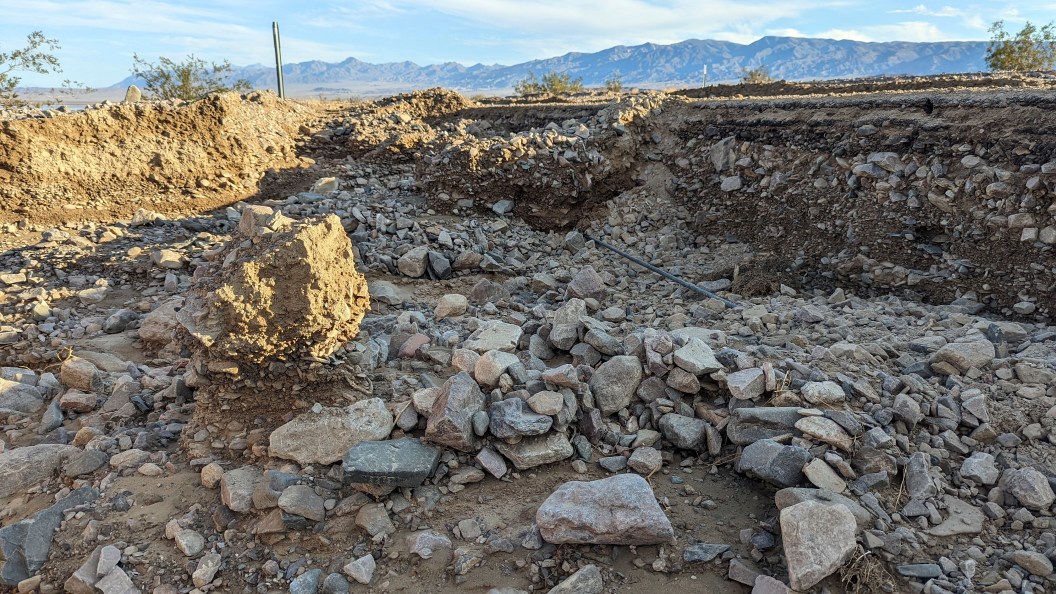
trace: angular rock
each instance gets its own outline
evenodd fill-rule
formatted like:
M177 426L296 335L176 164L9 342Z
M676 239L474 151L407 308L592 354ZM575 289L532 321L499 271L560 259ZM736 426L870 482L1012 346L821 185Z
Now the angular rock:
M581 568L556 586L549 590L548 594L601 594L604 590L604 585L601 573L596 565L591 564Z
M589 384L599 410L605 415L612 414L628 406L640 383L643 375L642 367L637 357L631 356L618 356L612 358L599 366L590 380Z
M512 365L518 364L520 361L516 354L494 350L486 352L479 357L474 367L473 375L477 382L485 387L492 388L498 385L500 376Z
M793 407L744 407L735 409L731 413L730 420L726 428L726 433L729 440L738 445L747 445L763 439L772 439L780 436L793 434L795 424L801 417L799 408Z
M855 518L859 531L871 528L874 523L874 515L864 507L848 497L822 489L815 489L790 487L779 490L775 495L775 505L779 510L807 501L812 501L827 505L840 505L848 509Z
M68 459L81 450L73 446L57 444L37 444L39 445L26 446L0 452L0 497L7 497L51 477L64 463Z
M969 368L986 369L996 356L994 344L987 340L971 342L949 343L935 352L931 359L932 364L943 362L953 365L958 370L965 373Z
M402 255L397 261L397 268L401 274L413 278L419 278L425 275L428 266L429 246L416 246Z
M253 508L252 497L257 482L260 477L260 471L255 466L243 466L243 467L225 472L220 484L221 494L221 500L225 506L237 513L247 513Z
M795 428L801 431L805 434L818 440L848 452L852 451L853 440L840 425L833 421L823 417L808 416L801 419L795 423Z
M51 544L66 510L93 502L99 497L99 492L91 487L83 487L74 491L48 508L35 514L30 518L0 528L0 585L15 586L39 572L48 559Z
M434 311L434 320L438 321L450 317L455 317L463 315L467 311L468 305L468 300L466 296L458 294L446 294L440 298Z
M461 451L470 452L478 448L479 439L473 431L472 418L474 414L483 410L485 398L476 381L467 372L461 372L450 378L444 385L442 391L433 404L425 434L425 440L447 446Z
M439 460L440 453L439 449L424 444L417 438L406 437L398 439L379 441L363 441L350 448L342 461L346 482L398 487L416 487L421 485L434 471Z
M572 481L563 484L543 502L536 515L536 523L544 540L551 543L635 545L660 544L670 542L674 535L670 522L657 503L653 491L644 478L636 474L623 474L589 482Z
M928 535L939 537L946 537L962 535L975 535L982 532L986 517L980 509L956 497L947 495L944 499L948 516L946 520L927 531Z
M840 385L831 381L825 381L821 382L808 382L803 385L801 389L801 393L804 399L808 402L815 405L834 405L842 403L847 399L846 394Z
M573 455L574 451L565 433L549 433L551 434L524 438L515 444L510 444L503 442L499 442L494 445L501 454L510 460L516 468L522 470L567 459Z
M27 414L35 413L44 406L43 395L39 388L19 382L0 379L0 410L9 410Z
M984 452L975 452L969 457L965 459L961 466L960 471L962 477L984 485L992 485L997 482L1000 476L1000 472L995 463L994 456Z
M763 370L759 368L750 368L729 374L727 377L727 387L733 397L740 400L752 400L762 395L765 390L765 376Z
M517 397L512 397L492 404L489 409L489 429L492 434L501 439L507 439L522 436L531 436L544 434L550 429L554 420L549 416L532 412L525 401Z
M999 486L1007 493L1015 497L1023 506L1033 510L1048 510L1056 500L1056 496L1044 475L1033 468L1006 469L999 480Z
M677 448L687 450L699 450L705 447L707 431L710 424L706 421L673 413L669 413L660 418L659 427L663 436Z
M515 352L523 332L519 326L496 320L491 321L482 322L479 328L466 340L465 348L481 353L485 353L494 350L506 352Z
M315 521L322 521L325 516L324 500L308 485L294 485L283 490L278 500L278 507L287 513L300 516Z
M343 567L342 571L357 582L364 585L368 584L372 581L376 566L376 563L372 555L368 554L350 562Z
M801 483L804 479L802 468L812 457L808 451L797 446L787 446L769 439L763 439L745 447L742 452L737 464L738 471L780 487L792 487Z
M724 544L716 544L697 543L687 546L683 553L683 560L687 563L705 562L710 562L730 549L730 545Z
M722 365L718 362L711 347L699 338L690 338L686 345L674 351L673 360L678 367L697 376L716 372L723 369Z
M422 531L414 532L406 537L408 548L412 554L416 554L425 559L429 559L437 551L441 549L453 549L452 541L446 536L438 533L432 530L424 530Z
M362 441L375 441L385 439L392 430L395 420L380 398L370 398L345 407L323 407L321 411L303 413L273 431L270 437L269 454L276 457L294 460L303 465L316 464L330 464L342 459L349 449Z
M855 537L858 529L854 517L845 507L825 505L817 502L808 501L782 509L780 515L780 521L784 550L787 563L790 582L793 589L805 591L836 571L850 559L856 547Z
M583 299L592 298L602 302L606 296L607 292L607 288L603 280L593 267L588 265L579 270L569 283L566 290L566 299L575 298Z

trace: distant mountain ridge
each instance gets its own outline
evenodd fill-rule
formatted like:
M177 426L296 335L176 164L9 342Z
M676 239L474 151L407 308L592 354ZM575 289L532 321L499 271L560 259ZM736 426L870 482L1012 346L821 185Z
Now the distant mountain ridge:
M423 66L408 61L378 64L364 62L352 57L337 63L311 61L284 65L283 74L286 87L354 90L382 86L393 91L439 86L468 91L510 89L530 73L563 72L582 79L587 86L600 86L617 72L625 86L700 86L706 65L709 83L737 81L745 69L765 65L773 76L790 81L892 75L921 75L981 71L986 69L984 58L987 45L986 41L920 42L871 42L770 36L746 45L723 41L693 39L669 45L648 43L635 46L617 46L593 53L575 53L508 66L479 64L468 66L452 62ZM244 78L257 88L275 88L274 68L258 64L233 68L233 78ZM130 77L113 86L125 86L137 81Z

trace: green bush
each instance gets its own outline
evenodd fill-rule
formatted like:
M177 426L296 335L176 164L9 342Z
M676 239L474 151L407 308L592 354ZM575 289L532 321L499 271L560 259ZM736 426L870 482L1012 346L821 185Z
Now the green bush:
M528 77L516 83L514 91L523 96L540 94L563 95L581 92L585 89L581 77L573 79L570 74L564 73L549 72L543 75L541 79L537 78L535 74L530 72Z
M133 75L143 79L145 83L145 89L152 98L165 100L169 99L196 100L214 92L235 91L243 92L251 89L249 82L241 79L232 82L228 82L231 65L227 60L221 63L207 63L191 54L182 62L177 62L165 57L159 58L159 63L155 64L147 61L134 54Z
M623 88L622 77L619 72L614 72L605 82L604 86L607 91L616 94L622 93Z
M768 69L765 65L761 65L753 69L744 68L740 81L744 84L763 84L775 82L776 80L770 73Z
M41 74L47 74L61 71L59 59L52 53L60 47L56 40L47 38L40 30L28 34L25 47L5 52L0 52L0 108L7 108L23 106L27 103L20 98L15 90L21 81L21 77L15 75L14 72L27 72ZM74 83L66 81L63 86L68 87Z
M985 57L986 65L993 71L1016 71L1049 70L1056 66L1056 35L1052 21L1039 29L1028 20L1023 29L1013 36L1004 30L1004 21L996 21L989 30L992 36Z

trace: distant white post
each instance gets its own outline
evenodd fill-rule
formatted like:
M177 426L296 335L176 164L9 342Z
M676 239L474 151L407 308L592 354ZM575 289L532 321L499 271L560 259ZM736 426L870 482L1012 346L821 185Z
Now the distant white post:
M708 70L708 66L705 64L703 67L703 72L702 87L706 87L707 83Z
M277 83L278 96L281 98L285 98L284 89L284 84L282 70L281 48L278 22L273 22L273 35L276 65Z

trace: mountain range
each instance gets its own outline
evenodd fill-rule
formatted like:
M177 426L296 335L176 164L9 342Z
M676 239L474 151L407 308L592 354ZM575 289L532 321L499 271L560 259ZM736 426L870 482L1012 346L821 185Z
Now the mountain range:
M409 62L373 64L351 57L337 63L310 61L283 65L283 77L290 95L395 92L438 86L467 91L507 91L531 73L538 75L553 71L581 78L586 86L599 86L618 73L625 86L658 87L700 86L706 66L708 83L736 82L745 70L764 65L773 77L793 81L895 75L919 75L985 71L986 41L914 42L874 42L769 36L747 45L717 40L690 40L668 45L648 43L634 46L617 46L593 53L575 53L508 66L479 64L468 66L453 62L422 66ZM247 79L254 88L275 88L275 68L259 64L233 68L231 77ZM132 76L113 86L122 87L137 82Z

